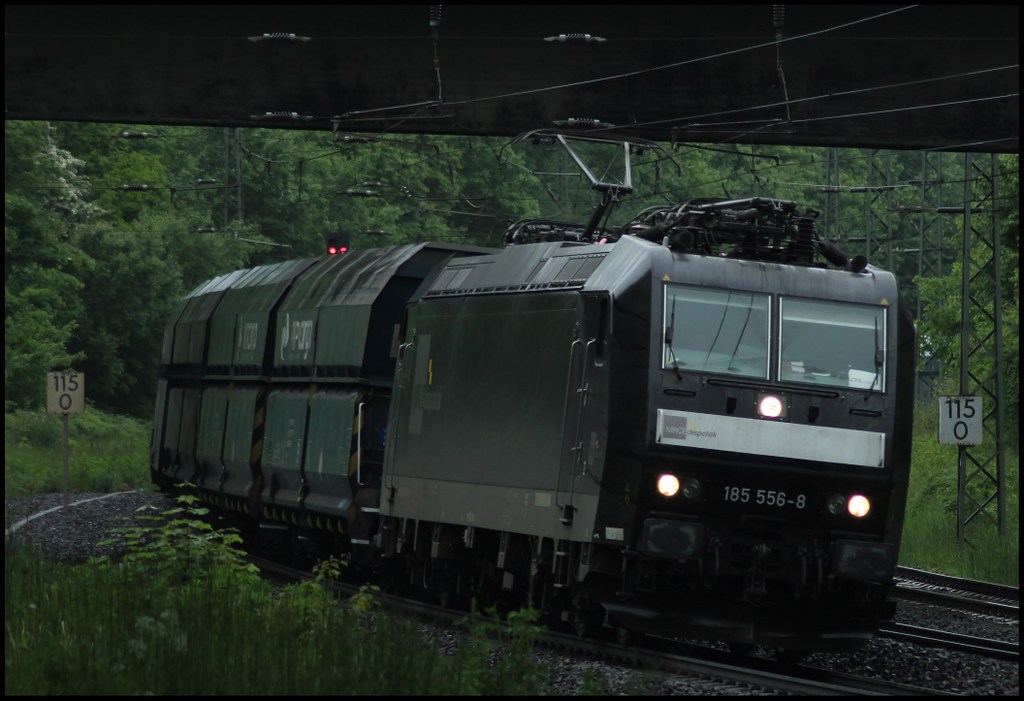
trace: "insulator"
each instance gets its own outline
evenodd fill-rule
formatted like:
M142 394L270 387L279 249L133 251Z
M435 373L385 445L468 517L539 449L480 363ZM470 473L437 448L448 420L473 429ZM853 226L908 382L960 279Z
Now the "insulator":
M810 217L796 217L797 231L797 236L791 241L787 252L791 260L797 260L803 262L810 263L813 259L815 248L815 239L816 229L814 219ZM828 259L828 254L823 253Z
M545 37L544 41L551 42L557 42L564 43L572 41L581 41L587 43L596 42L600 43L606 41L605 37L594 36L587 33L569 33L567 34L561 34L554 36Z
M255 120L272 119L312 120L312 116L306 115L302 115L296 112L291 111L277 111L271 112L267 111L261 115L257 114L250 115L250 118Z
M612 128L614 125L592 118L580 118L570 118L566 120L555 121L554 124L561 127L584 128Z
M115 138L130 139L140 139L159 138L158 134L146 132L132 132L124 131L114 135Z
M312 39L307 36L301 36L291 33L277 32L279 33L265 33L261 35L247 37L250 42L274 41L307 42Z

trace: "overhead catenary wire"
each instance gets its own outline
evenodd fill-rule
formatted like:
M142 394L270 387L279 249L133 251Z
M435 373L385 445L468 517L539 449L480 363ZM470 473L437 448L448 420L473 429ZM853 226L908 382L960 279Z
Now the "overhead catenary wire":
M1019 69L1019 64L1006 65L910 81L905 81L852 89L843 91L831 91L817 95L788 100L788 104L793 105L822 100L853 96L893 89L903 89L924 84L971 78L994 72ZM690 121L754 111L768 111L784 104L778 101L756 105L674 118L640 122L628 126L633 127L649 127L681 121ZM831 116L827 118L839 118L845 116L859 116L855 114ZM717 123L709 126L721 126L729 123ZM915 109L914 105L904 109ZM782 123L782 119L772 121Z
M841 91L832 91L818 95L791 100L784 86L784 100L717 112L649 121L638 121L615 127L600 127L590 130L595 132L646 127L705 119L712 116L786 108L786 119L775 118L758 120L764 122L759 128L743 130L732 137L716 140L716 143L729 143L739 138L780 126L877 115L890 115L915 110L957 107L978 102L1018 98L1020 93L1009 93L962 100L900 107L870 112L853 112L816 118L792 119L789 112L790 106L814 101L847 97L883 90L897 89L937 82L971 78L991 72L1019 69L1019 64L1013 64L877 86L870 86ZM349 116L363 116L375 112L416 108L414 112L406 115L402 119L417 117L425 110L442 105L452 107L520 97L632 78L660 71L691 65L770 47L780 51L781 45L823 35L877 20L920 7L919 5L909 5L837 25L785 38L778 31L774 40L663 65L572 82L461 100L398 105L350 112ZM1016 138L1009 136L1004 139L989 141L995 143ZM706 124L701 127L723 126ZM388 129L397 127L393 124Z
M771 47L779 48L783 44L826 34L880 19L901 12L916 8L919 5L911 5L880 13L849 22L787 38L777 36L775 40L686 60L632 71L550 86L545 86L507 93L445 102L434 101L378 107L354 111L332 117L335 127L344 119L361 119L371 114L388 111L415 110L398 118L404 120L419 117L425 110L442 106L455 107L492 101L500 101L554 91L571 89L619 80L623 80L670 69L682 67ZM599 127L594 131L600 131L611 127ZM391 124L388 129L397 128L397 124ZM786 102L776 104L786 104L790 102L787 94ZM638 124L628 126L642 126L643 122Z
M918 7L918 4L898 8L823 29L783 39L775 39L771 41L691 59L633 71L567 83L496 95L446 102L446 106L458 106L537 94L550 91L564 90L635 77L657 72L699 63L794 42L870 22Z

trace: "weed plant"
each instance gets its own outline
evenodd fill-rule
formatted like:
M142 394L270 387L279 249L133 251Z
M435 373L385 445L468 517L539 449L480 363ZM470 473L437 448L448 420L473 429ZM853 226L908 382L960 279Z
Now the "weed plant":
M10 695L204 695L233 694L456 695L534 695L543 693L547 677L532 655L537 630L532 612L515 613L499 624L480 618L467 619L464 639L450 652L429 637L416 623L380 611L367 591L341 605L323 584L339 571L336 562L323 565L317 580L286 587L278 594L245 563L231 532L214 533L203 520L204 510L183 499L181 507L155 516L152 526L128 529L132 546L128 555L116 563L105 557L80 566L44 561L33 553L21 549L5 557L5 694Z

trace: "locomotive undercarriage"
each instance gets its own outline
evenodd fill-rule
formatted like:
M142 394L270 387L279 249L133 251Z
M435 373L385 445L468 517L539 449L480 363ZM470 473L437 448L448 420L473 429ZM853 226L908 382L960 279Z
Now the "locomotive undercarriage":
M549 622L567 624L583 635L615 632L621 641L631 633L648 633L676 637L714 637L734 643L773 645L793 649L855 650L871 638L881 619L891 616L891 605L885 601L885 587L879 583L857 582L830 574L830 565L822 549L796 548L796 558L805 564L792 568L767 546L747 548L748 563L742 568L741 547L727 556L722 550L710 549L704 557L694 562L674 562L616 548L442 524L386 519L381 533L382 561L390 560L402 583L399 589L418 590L446 606L505 612L529 606L541 612ZM797 571L799 580L783 579L781 572Z
M812 543L783 548L778 544L722 543L712 537L701 558L686 562L672 561L614 547L521 535L475 528L399 519L383 519L379 543L381 559L403 584L398 588L418 590L447 606L504 612L529 606L541 612L549 622L568 624L583 636L615 631L621 641L628 632L650 633L676 637L714 637L735 643L774 645L789 648L853 650L870 640L880 622L893 614L884 584L853 580L833 574L828 549Z
M565 599L565 591L575 577L569 565L578 549L568 542L496 531L406 519L391 518L383 520L379 540L381 565L401 573L404 588L420 588L443 604L483 611L493 607L500 612L531 606L539 610L547 610L557 601Z
M712 638L736 644L781 646L790 649L845 651L861 648L874 634L880 622L892 618L895 605L886 599L887 586L880 582L859 580L837 573L825 535L819 540L791 542L735 538L729 542L710 531L698 555L686 560L673 560L631 552L623 555L621 585L615 597L601 603L611 618L627 628L662 636Z

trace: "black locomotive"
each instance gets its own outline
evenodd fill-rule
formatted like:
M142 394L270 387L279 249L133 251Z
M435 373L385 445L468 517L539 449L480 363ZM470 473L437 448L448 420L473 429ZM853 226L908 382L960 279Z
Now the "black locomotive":
M443 598L533 606L584 631L603 627L793 650L850 650L862 645L892 613L891 587L898 554L910 465L915 329L891 274L846 256L817 234L813 212L800 212L793 202L754 198L648 208L620 228L545 220L516 222L500 250L427 243L358 251L237 271L199 287L182 302L167 328L154 425L152 476L165 489L188 481L208 503L243 516L262 536L348 555L354 564Z

